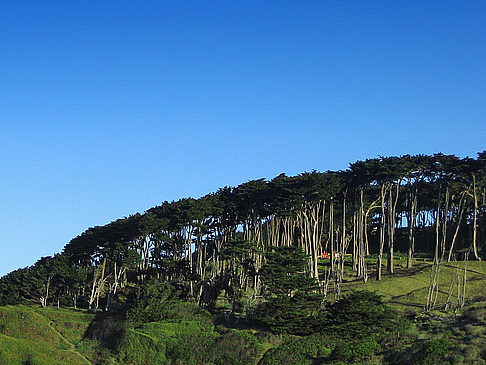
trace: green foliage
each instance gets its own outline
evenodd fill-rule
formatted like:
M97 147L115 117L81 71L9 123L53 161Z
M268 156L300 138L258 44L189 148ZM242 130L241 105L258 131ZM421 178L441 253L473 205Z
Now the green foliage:
M253 315L253 319L275 333L286 333L300 335L307 335L316 332L315 323L316 325L316 319L312 312L317 308L319 301L317 296L314 296L310 295L297 295L293 297L289 297L283 295L275 298L271 298L257 307Z
M58 346L63 342L59 335L51 328L47 319L31 310L27 307L11 306L4 307L0 307L0 333L4 335L19 339L46 343Z
M128 311L126 316L128 320L136 324L170 320L179 320L187 318L199 318L205 321L209 316L208 312L204 311L195 303L181 300L181 292L172 285L166 282L161 282L156 280L152 280L144 284L139 295L134 304Z
M273 348L266 352L259 363L261 365L294 364L309 364L311 360L323 357L327 357L331 352L330 348L334 347L334 338L324 335L314 334L312 335L288 341L277 347Z
M308 257L299 247L275 247L270 251L265 254L266 262L261 269L260 274L267 290L271 293L280 296L286 295L291 296L296 293L307 293L318 288L315 280L309 277L306 271L308 263Z
M183 321L179 322L157 322L144 324L138 328L128 330L125 344L119 347L119 361L126 364L158 364L175 363L186 364L207 363L211 344L218 336L211 324L198 321Z
M351 363L365 360L370 358L382 349L376 340L374 336L369 337L360 339L361 340L355 340L347 341L343 340L338 342L332 351L329 357L333 360L342 361L346 363Z
M0 335L0 364L11 365L22 365L26 364L45 365L64 365L68 364L73 365L86 365L88 362L74 352L59 348L52 344L48 343L37 342Z
M263 349L262 345L257 340L255 337L246 331L238 330L232 330L215 339L210 348L210 359L213 364L220 365L232 364L239 365L256 364L261 356Z
M448 358L451 341L447 338L435 338L422 342L418 350L415 354L413 359L414 363L426 365L452 364L452 360Z
M261 275L267 291L273 295L267 301L260 304L254 311L253 319L276 333L287 333L303 335L314 332L313 327L314 320L312 315L316 312L321 298L316 294L317 286L316 281L308 276L305 271L307 264L307 256L300 248L292 247L277 247L266 254L267 261L262 268Z
M376 293L364 290L359 291L353 291L334 303L327 306L321 318L322 331L328 331L346 338L353 339L363 338L371 336L375 336L382 337L389 333L398 332L409 327L409 322L395 310L384 303L382 297Z
M127 331L125 344L119 349L118 358L121 363L130 364L152 364L156 365L161 364L168 364L169 362L165 354L166 349L165 344L143 333L131 329Z
M34 308L35 312L45 317L51 321L51 327L61 334L66 340L74 344L78 344L85 339L85 335L88 329L94 320L96 316L92 314L65 308L49 307L38 308Z

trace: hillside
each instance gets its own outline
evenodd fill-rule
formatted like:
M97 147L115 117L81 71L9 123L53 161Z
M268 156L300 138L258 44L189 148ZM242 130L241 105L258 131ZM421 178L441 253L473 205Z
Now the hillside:
M0 310L0 364L87 364L92 363L79 350L86 331L95 316L72 310L53 308L42 308L27 306L2 306Z
M226 307L227 299L223 294L218 301L219 314L210 316L184 312L181 318L135 325L115 317L64 308L16 305L0 307L0 364L106 364L110 363L133 364L162 364L171 363L177 359L179 363L250 364L269 364L280 363L291 364L328 363L335 344L325 332L302 337L272 333L261 328L252 326L236 318L225 318L222 314ZM410 329L402 333L402 339L388 348L384 347L367 360L371 363L400 363L399 358L418 358L425 345L437 340L447 338L448 354L454 353L455 363L476 364L486 360L485 345L486 324L485 319L486 303L479 300L486 298L486 262L468 262L467 298L476 298L476 302L469 300L464 310L435 311L424 314L423 309L432 264L426 262L416 263L414 273L398 269L395 275L387 275L380 281L370 280L366 283L350 278L344 280L342 289L345 293L352 289L368 289L380 293L388 303L407 314L409 310L417 311ZM443 303L456 268L451 265L444 267L440 286L442 295L439 300ZM330 288L329 297L335 296L334 290ZM321 260L324 267L327 260Z

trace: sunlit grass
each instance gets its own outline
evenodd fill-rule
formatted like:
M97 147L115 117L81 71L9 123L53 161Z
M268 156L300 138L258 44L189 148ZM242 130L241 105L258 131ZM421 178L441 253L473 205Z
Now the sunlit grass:
M68 350L50 343L28 340L0 334L0 364L13 365L31 363L29 364L44 365L86 364L86 361L76 354Z
M40 314L48 318L52 323L52 327L71 343L76 344L83 340L85 334L90 324L94 319L96 315L70 309L51 307L45 307L43 308L39 307L34 310Z
M398 309L418 311L423 309L427 299L428 289L430 284L432 263L423 259L414 260L412 269L406 268L406 259L403 255L397 254L394 261L394 274L387 273L387 261L384 257L382 264L382 280L377 281L375 277L376 269L376 257L367 258L368 279L366 283L361 279L356 277L351 265L351 258L346 257L343 281L341 288L342 293L351 290L360 290L364 289L379 292L385 300ZM439 276L439 290L436 302L438 308L444 307L448 297L452 304L457 303L458 283L463 282L464 272L464 262L443 262L441 266ZM469 261L466 265L466 299L472 299L486 296L486 263L479 261ZM329 260L321 260L320 265L321 276L329 267ZM336 283L330 282L328 289L328 294L331 299L336 291Z
M21 364L25 363L40 364L84 364L88 363L80 355L75 353L75 346L80 343L88 326L94 316L66 309L56 308L39 308L19 305L20 306L8 306L0 307L0 364Z

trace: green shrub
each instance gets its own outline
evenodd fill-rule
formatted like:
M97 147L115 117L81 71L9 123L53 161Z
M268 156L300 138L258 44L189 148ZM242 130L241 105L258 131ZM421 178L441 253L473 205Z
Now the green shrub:
M314 315L312 315L312 307L317 307L316 295L311 294L307 295L302 295L298 294L293 297L283 295L278 297L272 298L258 306L255 310L252 318L260 325L275 333L281 334L284 333L298 335L308 335L316 332L315 324L317 323Z
M149 281L144 286L135 304L127 311L126 318L137 326L143 323L155 322L169 320L183 320L189 318L193 319L198 318L205 320L210 317L208 312L201 309L196 303L187 301L180 298L181 294L176 288L167 282Z
M244 365L249 364L256 364L261 355L263 348L256 338L246 331L238 330L232 330L216 339L211 346L211 362L217 365L236 364Z
M334 339L328 336L316 334L311 335L291 340L277 347L267 351L259 363L259 364L264 365L291 364L309 364L309 361L322 357L326 357L331 353L330 348L334 346Z
M129 364L145 365L155 364L153 365L167 364L168 360L165 355L165 344L141 332L131 329L127 330L127 331L125 344L119 349L118 356L120 363Z
M338 343L334 348L330 356L331 359L336 360L343 361L347 363L359 361L371 358L374 355L382 349L374 337L370 337L357 341L343 341Z
M420 353L421 361L420 363L425 365L440 364L444 363L449 353L449 349L451 344L449 339L445 338L440 338L438 339L432 339L426 342L422 349Z
M411 325L408 320L393 309L384 303L381 296L371 291L361 290L363 291L354 291L332 304L328 306L322 315L320 321L321 325L320 330L323 332L330 332L342 338L357 339L368 338L372 336L379 340L389 334L405 330Z
M168 363L193 364L208 363L212 343L218 336L213 327L209 322L194 321L182 321L178 322L156 322L144 324L138 328L127 330L127 334L125 343L119 347L119 359L121 363L128 364L164 364Z

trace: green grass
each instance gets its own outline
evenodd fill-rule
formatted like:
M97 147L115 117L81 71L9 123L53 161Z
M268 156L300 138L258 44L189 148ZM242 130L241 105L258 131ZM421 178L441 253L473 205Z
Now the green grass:
M70 364L74 365L81 364L88 364L85 360L73 352L69 350L59 348L48 343L33 341L13 337L0 334L0 364L5 365L29 364L42 365L63 365Z
M69 341L73 338L80 342L84 332L79 330L80 326L73 326L65 320L69 317L77 316L77 312L54 308L37 308L18 305L20 306L8 306L0 307L0 364L12 365L28 363L33 364L87 364L88 362L76 349L74 344ZM80 316L77 321L83 323L83 328L89 325L88 317ZM58 309L59 311L59 321L63 321L64 325L51 321Z
M52 322L52 327L61 334L65 339L71 343L76 344L80 343L84 338L84 336L91 322L95 319L95 315L82 312L71 309L50 307L39 307L34 309L38 313L47 318Z
M180 363L189 364L204 363L206 359L209 346L218 336L211 324L197 321L181 321L179 322L157 322L147 323L137 328L128 329L126 343L121 349L119 357L122 363L135 364L165 364L174 361L180 361Z
M61 346L64 342L54 329L50 327L49 323L50 323L49 319L37 313L30 308L25 306L6 306L0 308L0 331L3 335L15 338L50 344L56 346Z
M375 278L375 271L376 259L368 258L368 280L365 284L362 279L357 278L351 268L351 261L347 258L342 288L342 293L354 289L358 290L363 289L374 291L382 295L387 302L397 309L419 311L423 310L426 301L430 280L432 264L422 260L414 261L412 269L406 269L406 259L400 255L394 259L395 267L394 275L386 272L386 259L383 260L383 273L382 280L378 281ZM486 262L469 261L467 265L466 298L473 299L479 297L486 297ZM437 300L437 307L441 308L445 305L450 287L457 274L455 263L444 262L441 266L439 277L439 294ZM451 298L452 304L456 301L457 291L457 281L453 286ZM329 284L328 297L333 299L335 290L334 284ZM329 264L327 260L323 260L320 264L321 274ZM461 271L461 281L463 276L463 271ZM463 263L458 263L462 267Z

